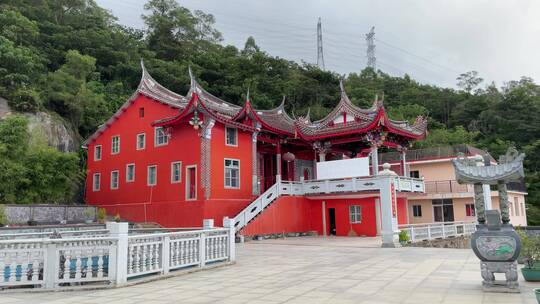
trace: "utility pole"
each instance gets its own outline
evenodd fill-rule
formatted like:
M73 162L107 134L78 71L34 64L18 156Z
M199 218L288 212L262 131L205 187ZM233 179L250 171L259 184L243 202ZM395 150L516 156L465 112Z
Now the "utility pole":
M375 72L376 70L376 64L375 49L374 38L375 34L374 30L374 26L373 26L368 34L366 34L367 52L366 57L367 55L367 66L372 68Z
M321 19L319 16L317 27L317 63L318 67L322 70L325 70L324 58L323 53L322 34L322 30Z

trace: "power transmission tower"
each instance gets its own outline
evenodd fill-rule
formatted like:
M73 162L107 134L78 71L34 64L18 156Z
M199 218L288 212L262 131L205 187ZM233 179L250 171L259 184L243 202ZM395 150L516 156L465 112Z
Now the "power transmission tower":
M317 64L320 69L324 70L325 68L323 52L322 35L322 33L321 18L319 16L317 27Z
M375 34L374 30L374 26L373 26L368 34L366 34L367 52L367 66L373 68L371 69L376 70L376 64L375 49L374 38Z

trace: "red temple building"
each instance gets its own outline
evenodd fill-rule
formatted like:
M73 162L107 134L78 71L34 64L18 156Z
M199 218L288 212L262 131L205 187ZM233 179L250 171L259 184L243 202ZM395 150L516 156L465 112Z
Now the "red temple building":
M409 177L405 156L411 142L426 137L426 120L420 116L414 124L392 120L387 116L382 100L376 99L370 108L362 109L352 104L341 84L341 98L331 113L321 120L312 121L309 116L294 119L285 112L284 101L276 108L268 110L253 109L249 96L242 107L219 99L204 90L191 75L191 88L184 97L163 87L153 79L143 65L141 82L129 100L85 142L84 147L88 150L86 192L86 203L106 208L109 215L119 214L123 219L139 222L156 222L166 227L199 227L204 219L213 219L218 226L225 217L232 220L240 234L246 235L315 231L321 235L348 235L369 236L382 235L383 245L391 246L396 240L397 224L407 224L407 193L424 193L424 180ZM378 164L378 150L381 146L400 151L402 166L399 175Z

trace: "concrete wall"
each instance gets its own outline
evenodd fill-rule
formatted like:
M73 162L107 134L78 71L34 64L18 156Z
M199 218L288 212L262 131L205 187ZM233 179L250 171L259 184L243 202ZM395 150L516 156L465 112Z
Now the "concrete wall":
M36 221L39 223L58 223L62 221L65 221L69 223L74 223L83 222L87 220L95 220L96 214L96 208L92 206L52 205L4 205L9 224L22 224L26 225L28 221Z

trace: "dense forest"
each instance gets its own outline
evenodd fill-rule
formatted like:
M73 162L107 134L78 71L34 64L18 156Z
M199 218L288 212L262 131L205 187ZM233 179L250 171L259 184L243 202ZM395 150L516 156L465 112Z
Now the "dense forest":
M148 69L159 82L176 92L184 94L189 90L188 65L200 83L213 94L233 103L242 104L248 87L255 107L269 108L279 104L283 95L287 96L287 109L297 115L304 115L309 107L313 118L319 118L325 115L339 99L339 75L306 63L298 63L271 56L258 47L253 37L247 37L244 49L222 44L222 35L214 26L214 17L201 11L191 11L170 0L150 0L145 5L145 31L121 26L111 13L99 7L91 0L1 0L0 5L0 96L8 100L10 107L19 112L44 111L58 116L77 133L80 139L87 137L117 109L135 90L141 75L139 62L142 57ZM361 106L369 106L376 94L385 96L385 104L393 119L413 120L419 114L428 116L430 133L426 141L415 143L417 147L469 143L488 150L496 157L512 145L528 154L526 160L529 220L532 225L540 223L540 151L540 86L527 77L505 83L501 88L486 82L474 71L456 75L457 90L422 84L408 76L394 77L382 71L367 68L346 76L344 81L347 92L354 103ZM27 123L23 116L14 115L0 121L0 203L62 202L73 201L84 178L84 152L62 153L49 148L25 127Z

